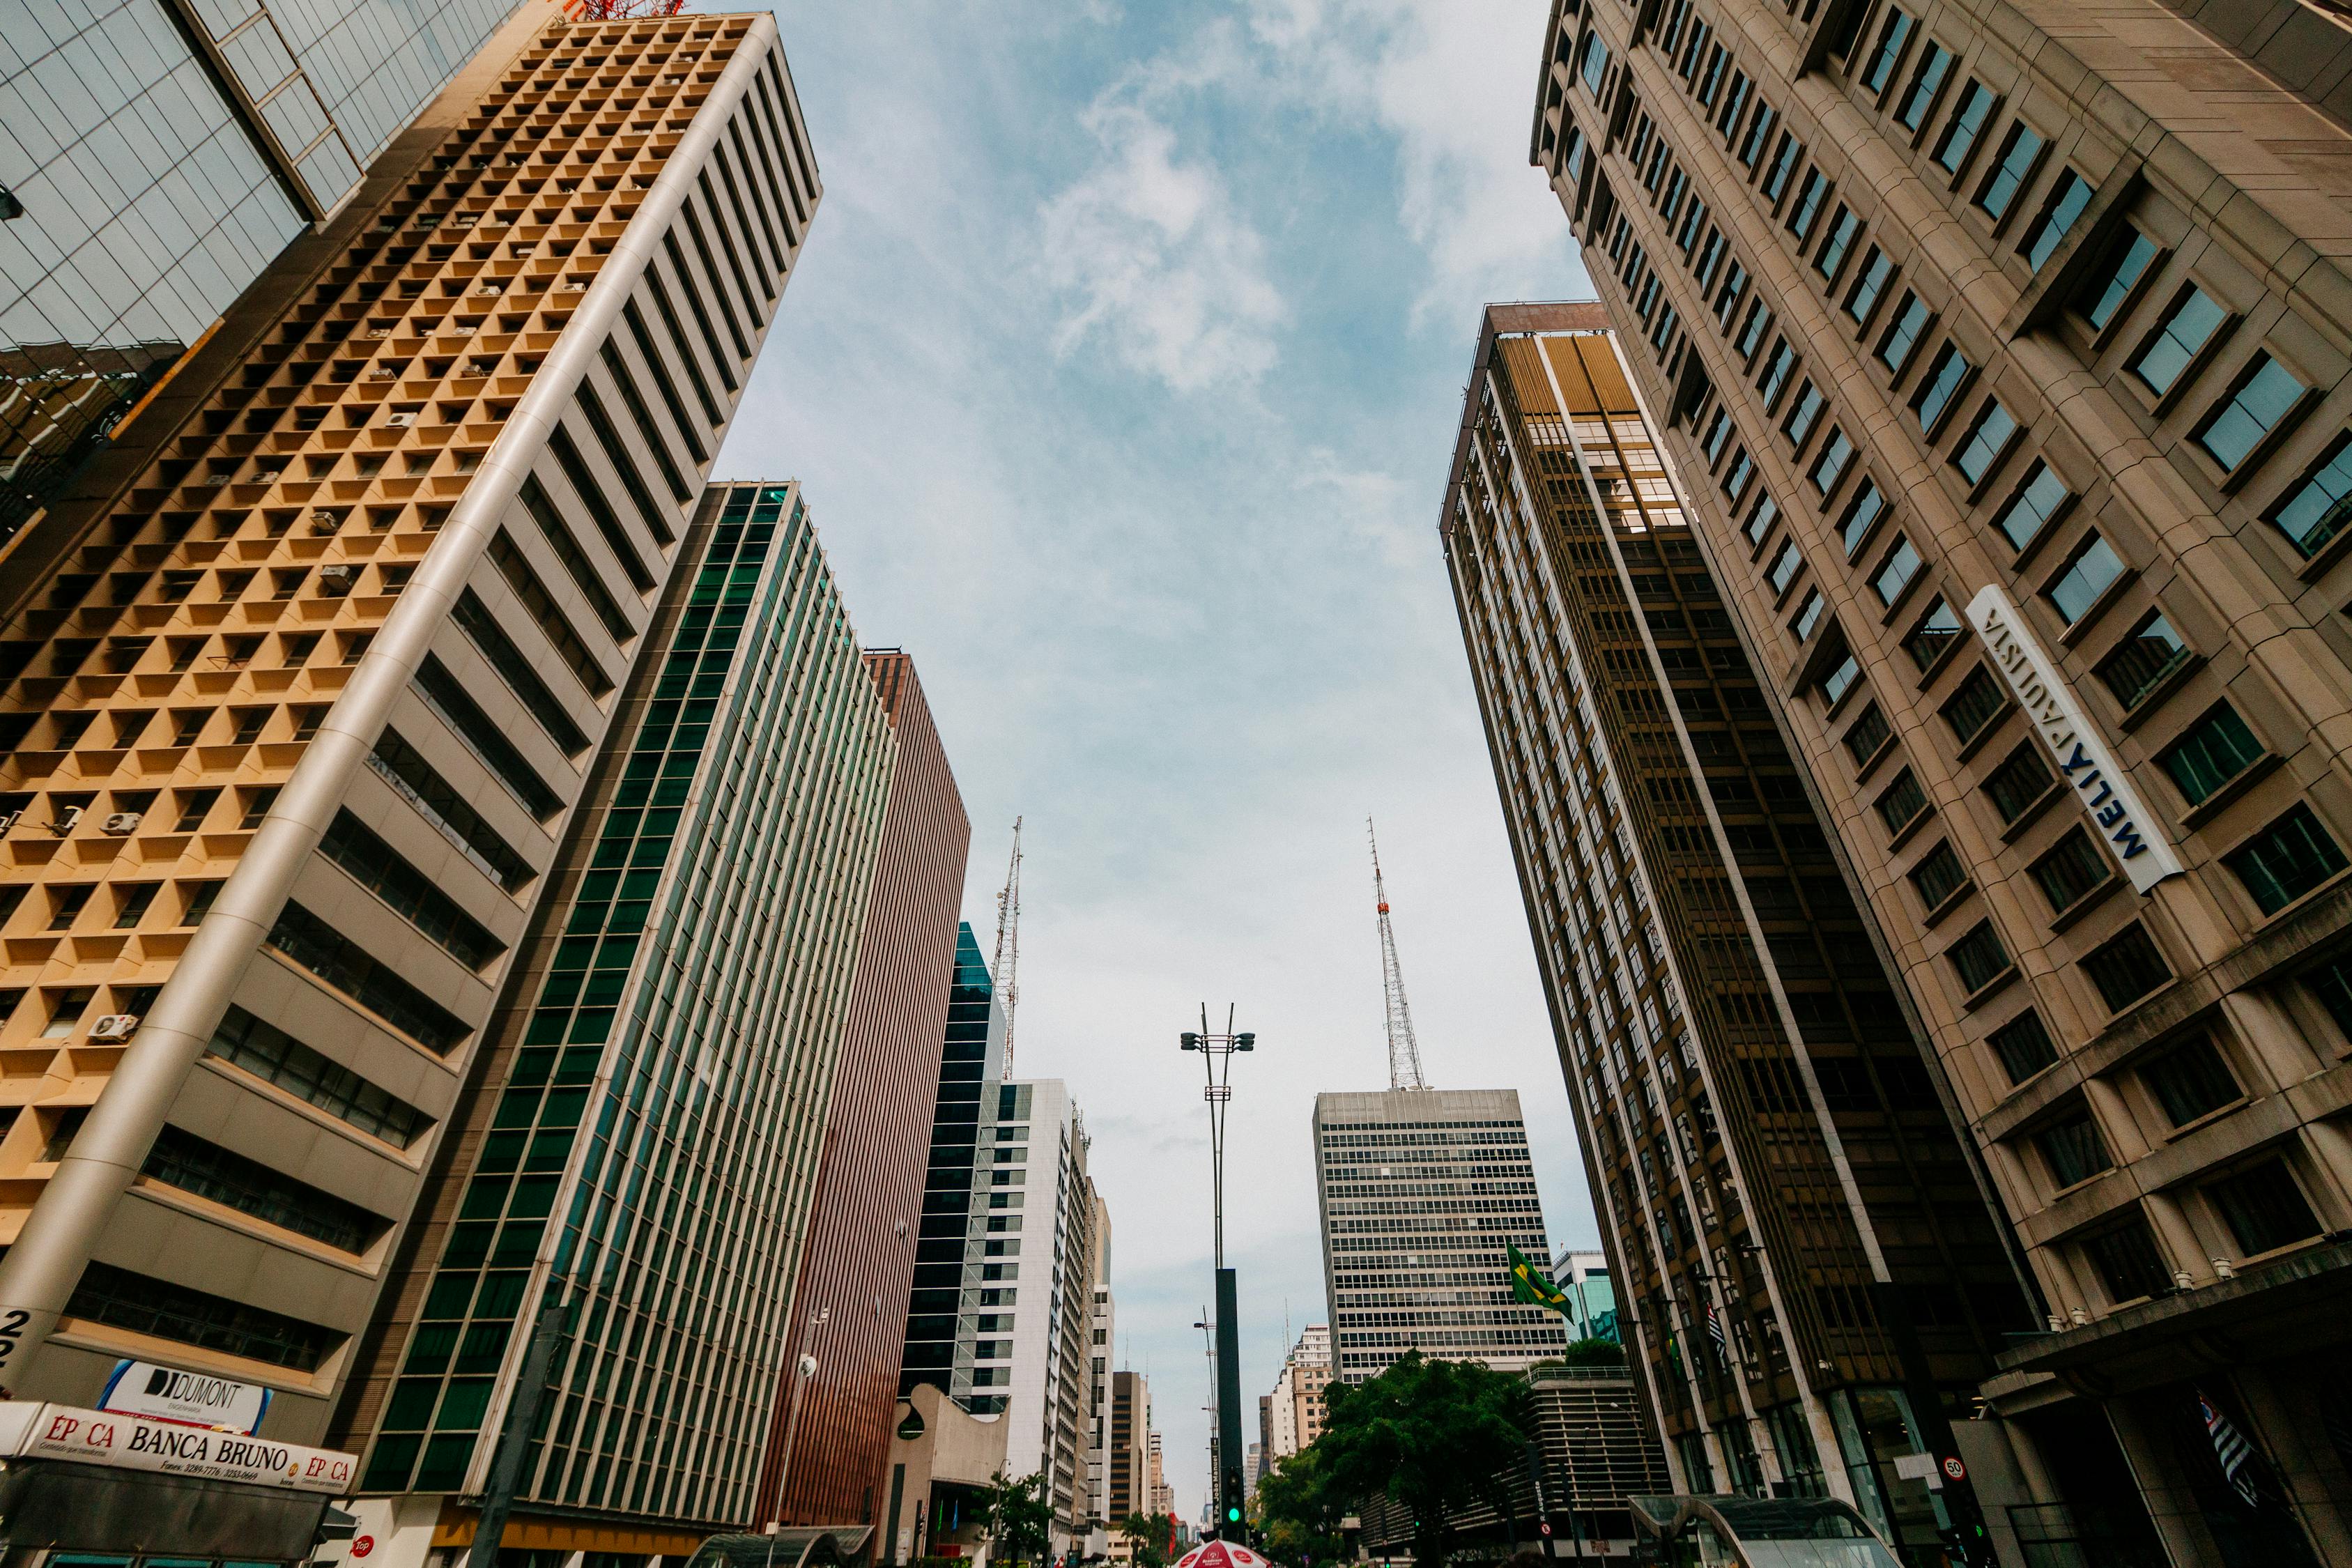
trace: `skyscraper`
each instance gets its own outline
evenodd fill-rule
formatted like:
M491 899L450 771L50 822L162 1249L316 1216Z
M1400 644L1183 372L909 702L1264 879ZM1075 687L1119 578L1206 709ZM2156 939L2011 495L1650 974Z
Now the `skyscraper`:
M1112 1373L1112 1405L1107 1507L1108 1519L1115 1527L1133 1513L1150 1511L1149 1435L1151 1425L1151 1411L1148 1382L1143 1373L1122 1369Z
M996 1309L1004 1303L1008 1279L1003 1259L967 1258L983 1103L1002 1075L1003 1023L990 974L969 922L959 923L938 1086L936 1089L924 1194L904 1337L900 1395L925 1383L937 1386L970 1411L992 1415L999 1409L992 1395L975 1388L971 1356L957 1353L966 1310Z
M501 63L551 9L514 0L422 0L399 7L255 4L226 6L103 0L99 5L13 5L0 31L0 540L4 542L69 491L74 478L139 398L223 322L233 303L289 245L346 212L369 169L485 44ZM0 584L28 586L42 576L12 558ZM61 519L71 534L88 519Z
M2025 1326L2024 1299L1895 988L1877 957L1686 522L1685 503L1596 306L1490 306L1476 352L1441 525L1473 676L1618 1297L1620 1327L1683 1489L1830 1494L1853 1501L1898 1545L1923 1555L1972 1520L1958 1486L1931 1491L1909 1454L1958 1458L1944 1409L1989 1374L2000 1335Z
M480 1494L541 1304L552 1296L566 1306L564 1349L549 1377L543 1434L518 1488L518 1518L551 1543L593 1542L616 1521L660 1531L750 1524L810 1220L835 1070L844 1042L898 743L856 647L796 486L713 486L683 545L683 564L617 716L618 731L579 814L539 929L524 945L445 1171L427 1187L409 1263L382 1316L345 1408L364 1497L439 1493L445 1526L468 1518L460 1496Z
M898 743L828 1117L819 1177L789 1329L756 1521L803 1524L872 1522L898 1393L906 1302L910 1289L970 826L911 658L896 649L867 652L864 658ZM804 1383L790 1373L806 1352L818 1368Z
M2301 1302L2341 1293L2352 1219L2352 1141L2327 1089L2352 1037L2347 729L2352 656L2345 637L2348 278L2330 242L2342 195L2319 171L2352 151L2334 71L2347 33L2325 6L1770 5L1756 0L1555 8L1530 149L1569 212L1643 397L1669 429L1699 539L1894 955L2027 1262L2048 1333L2005 1347L1986 1394L2017 1443L2023 1499L2078 1505L2050 1526L2203 1563L2237 1554L2352 1561L2340 1505L2352 1444L2314 1437L2352 1384L2352 1343L2340 1316Z
M1517 1090L1406 1089L1370 1093L1318 1093L1313 1118L1318 1201L1336 1379L1352 1384L1379 1373L1408 1351L1514 1370L1558 1353L1567 1343L1556 1314L1512 1300L1507 1247L1537 1258L1549 1256Z
M272 270L249 299L273 323L247 353L175 380L189 418L168 449L106 505L87 543L0 636L0 804L8 817L5 1010L22 1173L9 1190L0 1296L28 1314L4 1375L18 1397L90 1405L121 1356L152 1358L273 1390L263 1435L304 1443L324 1436L371 1347L357 1343L410 1237L405 1224L479 1075L479 1047L559 870L556 856L679 555L688 502L779 299L818 192L770 17L690 16L656 24L547 27L466 71L354 201L361 216L308 270ZM501 1266L573 1247L534 1164L492 1249ZM546 1119L532 1160L550 1175L575 1169L574 1131ZM584 1082L550 1093L547 1118L587 1096ZM475 1383L436 1419L457 1432Z

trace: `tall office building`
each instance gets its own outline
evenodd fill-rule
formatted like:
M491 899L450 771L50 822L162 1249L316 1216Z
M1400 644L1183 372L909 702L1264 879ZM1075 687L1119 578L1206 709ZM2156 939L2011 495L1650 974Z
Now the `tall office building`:
M1122 1369L1113 1373L1107 1508L1108 1518L1115 1527L1132 1514L1150 1510L1149 1436L1151 1426L1151 1412L1148 1381L1143 1373Z
M1538 1258L1549 1256L1517 1090L1411 1090L1318 1094L1313 1119L1318 1203L1336 1379L1351 1385L1381 1372L1409 1350L1511 1370L1559 1354L1567 1343L1556 1313L1513 1301L1507 1246Z
M1165 1480L1161 1434L1155 1429L1146 1432L1147 1489L1150 1501L1149 1511L1155 1517L1174 1520L1176 1516L1172 1487Z
M323 265L271 271L247 300L275 323L248 353L175 380L188 416L164 453L112 498L71 562L0 634L0 808L7 813L3 1055L12 1066L1 1296L29 1315L0 1375L19 1398L90 1405L127 1355L272 1389L263 1436L315 1443L372 1349L361 1342L428 1174L445 1167L498 1000L529 946L567 827L678 556L689 501L784 286L817 191L770 17L547 28L467 69L354 197ZM517 1266L564 1240L541 1181L520 1180L495 1260ZM585 1100L585 1083L551 1091L533 1161L572 1170L574 1136L555 1117ZM455 1432L478 1384L431 1418ZM466 1308L489 1341L497 1293Z
M921 1384L937 1386L965 1409L985 1415L1002 1410L994 1395L974 1386L972 1356L958 1348L971 1314L988 1307L992 1324L1012 1285L1003 1258L968 1258L983 1103L1001 1079L1003 1053L1003 1014L971 925L959 923L929 1150L926 1182L904 1332L899 1391L902 1398Z
M1941 1530L1974 1524L1962 1487L1931 1491L1909 1455L1956 1458L1945 1406L1975 1392L2005 1333L2026 1326L2022 1294L1895 988L1876 955L1685 520L1685 500L1595 306L1490 306L1478 345L1443 514L1442 535L1536 949L1632 1353L1682 1489L1828 1493L1852 1501L1917 1561L1932 1561Z
M804 1260L835 1071L845 1043L895 769L905 754L858 651L795 485L712 486L681 548L682 561L557 867L540 922L524 942L443 1163L420 1204L407 1262L362 1356L339 1429L364 1459L358 1490L386 1526L431 1505L444 1531L471 1521L543 1302L561 1301L564 1325L514 1518L550 1549L584 1549L617 1524L653 1533L668 1552L716 1527L750 1527L784 1357L795 1270Z
M1116 1340L1116 1305L1110 1284L1111 1226L1108 1206L1097 1190L1092 1202L1093 1257L1092 1304L1087 1371L1087 1400L1085 1439L1087 1486L1090 1538L1114 1525L1119 1516L1109 1512L1109 1475L1114 1385L1110 1363ZM1108 1550L1108 1540L1090 1540L1088 1555Z
M868 651L865 660L898 743L832 1099L815 1200L786 1343L756 1521L796 1524L872 1523L893 1427L909 1290L970 834L968 819L911 659L899 650ZM791 1374L805 1352L817 1368L805 1381Z
M1266 1468L1270 1470L1320 1437L1325 1419L1324 1392L1332 1377L1331 1339L1328 1325L1308 1324L1287 1353L1267 1403Z
M365 172L511 16L531 29L556 14L537 0L425 0L401 6L118 0L72 6L37 3L11 6L0 32L0 543L70 493L75 477L140 397L219 324L234 302L289 246L339 213L358 191ZM37 583L10 560L0 583Z
M1896 959L2029 1264L2049 1334L2006 1349L1986 1395L2011 1422L2025 1493L2079 1504L2052 1528L2158 1538L2175 1562L2352 1560L2344 1511L2352 1445L2323 1419L2352 1389L2352 1339L2330 1301L2352 1275L2352 1145L2336 1082L2352 1034L2347 707L2352 707L2352 646L2346 621L2352 284L2332 240L2344 201L2327 169L2352 153L2336 70L2352 35L2323 5L1803 5L1706 0L1637 9L1616 1L1557 10L1531 149L1569 211L1641 387L1693 486L1694 524Z

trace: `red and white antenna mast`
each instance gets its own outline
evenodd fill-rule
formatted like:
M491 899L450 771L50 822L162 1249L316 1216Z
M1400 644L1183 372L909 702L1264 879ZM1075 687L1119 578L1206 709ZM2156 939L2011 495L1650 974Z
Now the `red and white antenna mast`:
M1014 1014L1017 1004L1018 920L1020 910L1020 888L1022 818L1017 816L1013 828L1013 846L1007 880L997 900L999 913L992 970L1004 1015L1004 1042L1003 1075L1007 1081L1013 1077Z
M1400 967L1391 913L1378 858L1376 836L1368 817L1368 837L1370 840L1383 972L1387 1037L1392 1090L1421 1090L1429 1088L1424 1079Z

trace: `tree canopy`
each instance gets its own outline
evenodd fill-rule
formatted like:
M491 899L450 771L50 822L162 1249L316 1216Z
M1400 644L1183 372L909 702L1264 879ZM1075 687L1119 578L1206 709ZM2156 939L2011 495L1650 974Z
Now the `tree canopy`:
M1416 1561L1442 1563L1450 1538L1449 1510L1482 1500L1508 1516L1506 1473L1519 1461L1533 1427L1529 1391L1524 1378L1475 1363L1426 1359L1415 1351L1360 1384L1328 1386L1326 1432L1307 1451L1317 1456L1309 1473L1319 1477L1319 1505L1333 1522L1358 1500L1383 1493L1409 1510L1414 1521ZM1304 1454L1286 1462L1279 1477L1305 1458Z
M1131 1544L1133 1562L1137 1568L1164 1568L1170 1560L1169 1552L1173 1537L1172 1521L1167 1517L1132 1512L1118 1522L1118 1528Z
M992 1485L980 1493L981 1512L999 1558L1009 1563L1043 1563L1049 1553L1053 1508L1045 1497L1045 1479L1041 1471L1016 1480L1008 1480L1000 1470Z

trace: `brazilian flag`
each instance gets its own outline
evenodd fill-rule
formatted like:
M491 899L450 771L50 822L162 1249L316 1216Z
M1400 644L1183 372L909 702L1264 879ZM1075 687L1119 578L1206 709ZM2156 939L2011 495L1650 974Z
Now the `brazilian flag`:
M1541 1269L1513 1245L1507 1242L1514 1299L1521 1303L1549 1307L1567 1318L1572 1316L1572 1308L1569 1299Z

